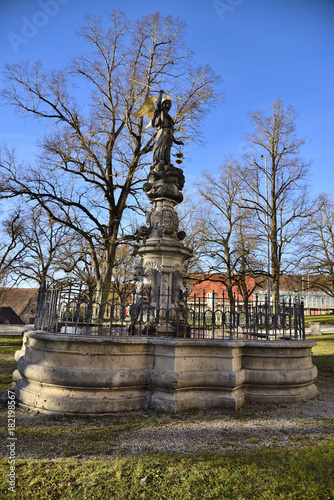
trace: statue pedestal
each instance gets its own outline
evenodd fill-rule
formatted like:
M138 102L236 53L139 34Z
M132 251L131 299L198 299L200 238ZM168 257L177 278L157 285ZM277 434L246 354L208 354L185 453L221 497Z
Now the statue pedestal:
M138 282L136 288L137 297L134 308L132 329L136 332L141 331L160 333L174 334L179 326L184 324L184 306L185 300L190 291L190 287L184 283L185 273L185 261L192 256L192 250L185 246L181 241L185 236L184 231L179 231L179 219L173 207L179 202L175 199L150 195L150 199L153 207L147 214L147 224L136 231L143 239L137 250L140 262L137 268L137 276ZM159 192L163 191L164 182L159 178ZM168 185L168 194L174 188ZM180 194L177 189L178 195L174 197L180 199Z

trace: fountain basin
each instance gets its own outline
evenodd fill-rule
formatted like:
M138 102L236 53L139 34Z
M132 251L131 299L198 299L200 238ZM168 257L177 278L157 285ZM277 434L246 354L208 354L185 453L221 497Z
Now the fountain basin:
M21 407L52 414L101 414L144 409L161 410L169 412L177 412L194 408L221 408L238 409L246 401L265 403L286 403L310 399L317 395L317 389L314 383L317 376L317 370L312 361L312 348L316 342L306 340L296 341L268 341L193 339L150 337L111 337L38 332L30 332L24 335L22 349L16 353L18 368L14 374L17 401Z

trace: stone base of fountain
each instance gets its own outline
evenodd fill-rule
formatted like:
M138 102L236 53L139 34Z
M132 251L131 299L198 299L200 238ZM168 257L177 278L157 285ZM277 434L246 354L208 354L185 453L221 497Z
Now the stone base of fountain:
M16 353L19 368L14 374L16 385L16 396L19 406L50 414L79 414L83 415L111 413L145 409L175 412L198 408L218 408L236 410L246 401L253 401L261 403L287 403L307 400L317 395L317 389L314 383L318 372L312 361L313 341L257 341L235 340L228 341L160 338L156 337L101 337L34 332L27 332L24 337L22 349Z

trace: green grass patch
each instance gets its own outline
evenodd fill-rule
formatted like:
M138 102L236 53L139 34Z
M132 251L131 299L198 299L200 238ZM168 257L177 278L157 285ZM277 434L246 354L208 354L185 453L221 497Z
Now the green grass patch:
M19 350L22 345L22 338L16 338L0 337L0 397L12 384L12 375L13 371L17 368L17 363L14 357L16 351Z
M321 324L328 325L334 325L334 314L329 314L325 315L305 315L305 324L309 324L315 322L320 322Z
M318 355L324 355L328 354L329 355L334 354L334 333L330 333L332 334L325 334L318 336L319 335L312 337L308 337L308 339L314 340L317 344L317 346L313 348L313 352Z
M253 452L234 453L229 451L222 456L205 455L185 456L173 456L165 454L157 456L146 455L126 457L117 457L107 460L94 460L86 461L69 459L57 460L16 460L16 499L79 499L84 500L113 499L166 499L171 500L222 499L237 500L248 499L271 500L275 499L294 500L329 500L333 498L334 490L334 441L304 449L264 450ZM8 467L6 460L2 460L0 464L2 469L3 477L0 488L1 497L6 498L8 485L4 476Z
M318 344L312 349L313 355L313 362L317 367L320 375L325 375L334 378L334 334L323 334L323 335L311 337L307 338L313 340Z
M3 346L12 346L21 347L22 345L22 336L6 336L0 335L0 351Z

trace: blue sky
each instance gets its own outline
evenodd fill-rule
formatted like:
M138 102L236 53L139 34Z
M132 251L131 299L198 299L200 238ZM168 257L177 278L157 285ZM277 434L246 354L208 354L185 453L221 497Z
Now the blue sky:
M57 68L65 64L83 48L74 32L81 26L85 12L103 16L106 10L119 7L132 19L157 11L184 19L188 26L187 44L194 51L198 63L209 63L223 78L226 91L225 102L210 114L203 125L205 147L195 146L188 148L189 161L183 165L188 185L199 178L203 169L215 171L226 155L233 154L239 159L244 142L243 134L252 130L247 115L248 110L262 109L270 116L273 99L281 97L286 105L292 105L299 115L297 126L298 136L309 138L311 142L303 148L302 155L312 162L310 180L312 198L322 192L333 193L334 164L334 0L171 0L164 2L149 0L117 0L111 1L95 0L0 0L0 65L27 59L39 59ZM43 133L37 123L25 120L11 111L0 108L0 143L16 146L20 159L32 160L36 141Z

